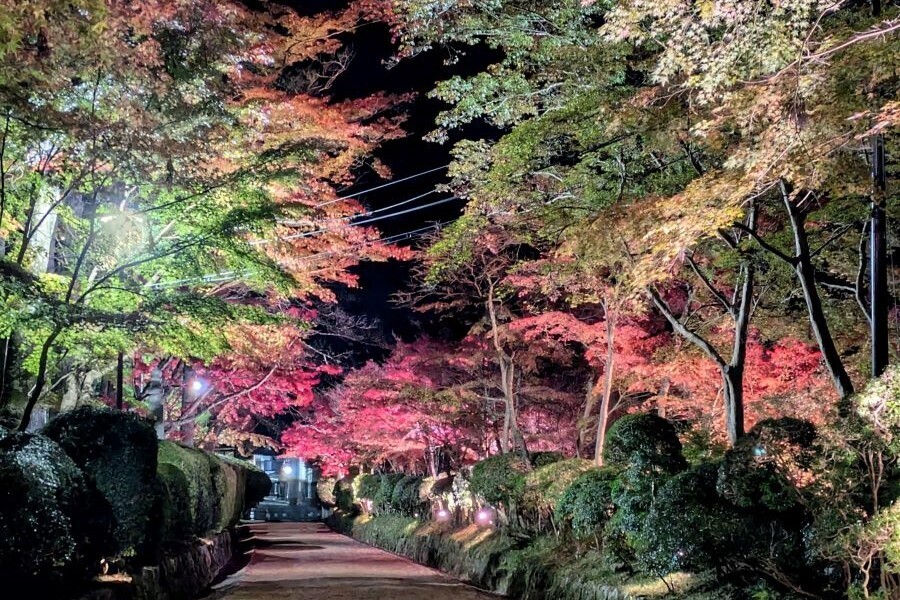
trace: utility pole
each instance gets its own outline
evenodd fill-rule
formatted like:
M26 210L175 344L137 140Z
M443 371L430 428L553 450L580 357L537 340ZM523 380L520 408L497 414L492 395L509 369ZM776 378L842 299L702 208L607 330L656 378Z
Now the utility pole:
M871 138L872 149L872 178L873 188L872 193L870 239L870 297L871 317L872 377L878 377L885 371L888 361L888 312L886 218L885 202L886 182L884 137L878 134Z

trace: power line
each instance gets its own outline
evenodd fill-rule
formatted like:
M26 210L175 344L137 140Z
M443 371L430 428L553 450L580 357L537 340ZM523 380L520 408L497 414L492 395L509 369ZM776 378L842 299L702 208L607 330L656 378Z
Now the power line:
M236 279L252 274L252 270L245 270L240 272L230 271L221 272L166 282L159 282L145 286L150 289L161 289L171 287L177 287L182 285L196 282L201 283L219 283ZM422 237L430 232L441 228L455 221L456 218L436 223L376 240L389 245L402 241L406 241ZM360 249L372 244L371 241L353 245L341 251L319 252L299 258L297 262L303 262L336 255L343 256L354 250Z
M382 215L356 222L350 223L355 226L363 225L398 216L422 210L460 199L458 196L453 196L423 205L388 214ZM315 235L328 232L329 228L322 228L312 231L304 232L277 237L273 239L264 239L251 241L250 245L263 245L277 241L286 241L314 236ZM394 206L409 202L404 201Z
M375 191L379 190L432 173L448 168L450 165L448 164L417 173L400 179L390 181L375 187L371 188L349 195L345 195L326 202L320 203L313 206L313 208L318 208L336 203L344 200L351 199Z

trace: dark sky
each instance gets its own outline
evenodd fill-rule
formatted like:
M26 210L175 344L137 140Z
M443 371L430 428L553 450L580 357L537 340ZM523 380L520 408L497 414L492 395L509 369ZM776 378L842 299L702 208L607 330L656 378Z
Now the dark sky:
M381 91L391 93L417 92L418 96L405 110L407 117L404 127L408 134L405 138L387 141L374 155L392 170L394 180L448 164L454 139L442 145L424 141L422 137L434 128L434 119L445 106L440 102L426 96L436 82L457 73L472 73L483 67L491 56L486 52L469 52L451 69L443 64L442 52L432 50L388 68L385 63L394 53L388 26L373 23L345 36L344 43L355 52L350 67L337 80L329 92L335 100L359 98ZM364 315L381 322L383 334L390 340L394 336L409 340L423 333L434 335L453 335L438 329L430 319L395 306L391 301L391 295L408 285L409 265L393 261L386 263L364 263L357 268L361 286L358 290L338 289L341 305L351 313ZM375 224L385 236L396 235L457 217L463 206L462 201L453 201L431 208L380 220ZM369 209L379 209L430 191L444 181L444 170L361 195L357 198ZM372 170L358 171L356 185L341 193L348 194L366 190L384 183ZM434 193L401 208L405 209L420 206L447 197L446 193ZM492 133L488 128L475 126L463 132L467 136L483 137Z

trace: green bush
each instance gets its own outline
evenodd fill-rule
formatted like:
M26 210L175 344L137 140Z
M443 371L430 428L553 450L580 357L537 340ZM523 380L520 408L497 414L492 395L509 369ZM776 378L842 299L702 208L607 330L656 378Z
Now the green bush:
M583 538L598 534L610 519L615 508L612 499L612 487L617 475L615 470L609 467L600 469L594 468L581 473L565 490L556 504L556 514L558 519L568 524L577 537Z
M420 498L420 488L423 479L419 476L405 476L396 483L393 489L391 499L391 506L394 511L401 515L410 517L419 516L423 510L423 504Z
M811 423L791 418L762 420L742 440L726 453L719 469L718 486L719 494L738 507L780 513L803 511L800 495L792 480L804 478L804 474L812 470L815 457L814 445L816 438L816 429Z
M593 462L585 459L574 458L550 463L535 468L525 476L525 489L523 494L522 509L540 512L552 511L567 488L585 472L593 468Z
M335 503L338 509L346 513L351 513L356 510L353 491L353 479L349 477L345 477L336 481L334 487L334 493Z
M165 544L173 544L183 542L191 539L194 533L192 524L191 499L188 480L183 471L172 464L161 463L157 469L162 491L162 539Z
M550 451L544 451L542 452L538 452L532 453L530 457L532 466L536 467L536 468L552 464L560 461L565 460L565 455L560 452Z
M335 506L334 488L337 480L335 477L324 477L319 479L316 485L318 499L324 506L331 507Z
M404 474L394 473L384 474L380 477L379 487L373 499L374 506L377 511L383 513L387 513L392 511L392 500L394 488L399 481L404 478Z
M357 493L359 498L369 500L373 500L380 486L380 476L376 474L365 474L360 476L360 479Z
M736 559L740 546L754 543L750 533L754 530L748 520L719 497L716 491L718 472L716 464L703 464L672 477L659 490L634 543L639 562L652 574L663 575L677 570L698 571L722 566L729 560Z
M604 458L606 463L612 465L628 466L638 463L644 468L648 468L658 472L673 474L685 469L687 465L682 453L682 447L675 428L669 421L653 414L639 413L624 416L616 421L608 431L604 448Z
M491 456L473 465L470 481L470 491L488 502L494 504L503 504L509 508L519 503L522 499L525 488L525 476L531 469L531 465L516 454L509 453Z
M603 454L609 465L621 469L611 488L611 494L616 510L607 527L606 534L609 549L623 560L630 561L635 559L633 552L657 490L673 475L686 468L687 464L682 454L682 448L674 426L663 418L650 414L632 414L621 418L613 424L608 433Z
M79 582L98 564L101 557L114 550L113 525L109 504L86 480L76 465L57 444L42 436L19 433L11 433L0 439L0 557L0 577L7 589L28 589L39 597L60 584Z
M148 421L132 413L85 406L60 415L49 422L42 433L58 443L66 453L80 468L90 483L96 487L109 503L116 524L115 537L118 546L117 553L126 556L155 554L158 537L161 502L157 473L157 439L153 428Z
M246 481L244 496L244 509L248 509L256 505L266 497L270 493L272 486L272 482L268 475L257 467L247 464L245 473Z
M159 441L158 456L159 463L173 466L183 473L187 482L190 523L190 529L193 535L203 536L217 527L220 510L220 504L216 496L216 484L213 479L210 461L205 452L185 447L170 441Z

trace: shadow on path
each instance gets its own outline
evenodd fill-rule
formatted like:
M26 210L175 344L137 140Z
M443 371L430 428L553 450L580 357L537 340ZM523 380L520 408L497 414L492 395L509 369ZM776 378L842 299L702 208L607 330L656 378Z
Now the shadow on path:
M484 600L496 597L458 582L441 573L383 551L375 549L333 532L319 523L267 523L250 525L251 537L248 541L252 548L248 565L216 584L207 600L473 600Z

